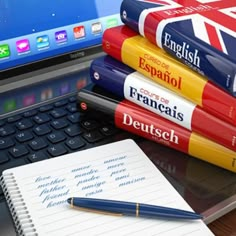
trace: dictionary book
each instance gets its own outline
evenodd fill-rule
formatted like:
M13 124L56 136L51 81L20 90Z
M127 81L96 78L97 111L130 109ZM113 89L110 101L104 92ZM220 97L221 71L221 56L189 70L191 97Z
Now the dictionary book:
M72 208L67 203L67 199L75 196L91 198L96 198L145 203L156 205L181 209L193 212L193 210L164 176L149 159L137 144L131 138L120 141L42 161L10 169L4 171L1 178L1 183L18 230L18 235L27 236L59 236L78 235L82 236L93 235L134 235L141 236L146 233L147 235L162 234L173 234L177 236L190 234L197 236L200 234L209 236L214 235L202 220L195 220L191 222L184 220L165 220L163 225L163 219L159 218L154 219L148 218L118 216L114 214L97 214L91 211L84 211L80 209Z
M134 72L130 72L131 68L127 70L125 65L109 56L103 56L92 61L90 68L90 76L92 81L102 87L118 96L126 99L171 121L187 129L195 132L222 145L236 152L236 127L214 116L202 109L202 108L167 89L150 80L143 75L136 71Z
M236 126L236 99L202 76L193 71L186 66L179 62L162 50L128 27L123 25L106 30L103 36L103 50L108 54L139 72L159 84L173 91L200 106L206 111L223 120Z
M116 127L155 142L190 155L194 157L230 171L236 173L236 161L235 152L194 132L188 130L152 112L145 109L140 106L118 96L95 84L92 84L78 91L77 99L79 111L92 115L99 112L111 117Z
M208 79L220 86L232 95L236 97L236 32L236 2L231 0L185 0L181 1L171 0L153 0L149 1L139 0L123 0L121 4L120 13L122 22L159 47L163 49L177 59L199 73L203 75Z

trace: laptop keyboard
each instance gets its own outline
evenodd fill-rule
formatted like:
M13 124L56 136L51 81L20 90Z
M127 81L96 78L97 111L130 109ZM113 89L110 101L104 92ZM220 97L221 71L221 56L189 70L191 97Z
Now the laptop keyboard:
M76 95L74 95L69 97L31 110L0 120L0 174L6 169L34 162L56 157L62 155L113 141L112 137L122 131L115 127L109 119L105 117L98 119L93 116L88 116L79 112L78 111L76 105ZM2 191L0 188L0 195L2 195Z

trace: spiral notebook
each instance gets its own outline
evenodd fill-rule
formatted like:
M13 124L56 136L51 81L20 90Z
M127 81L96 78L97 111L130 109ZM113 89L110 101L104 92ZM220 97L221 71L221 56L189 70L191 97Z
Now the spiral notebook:
M191 220L191 221L160 219L154 219L106 215L82 211L70 208L66 201L70 197L92 197L145 203L178 208L192 211L192 209L149 159L133 140L129 139L66 155L56 158L6 170L1 177L1 182L16 228L20 235L31 236L36 235L40 236L99 235L162 235L213 235L202 220Z

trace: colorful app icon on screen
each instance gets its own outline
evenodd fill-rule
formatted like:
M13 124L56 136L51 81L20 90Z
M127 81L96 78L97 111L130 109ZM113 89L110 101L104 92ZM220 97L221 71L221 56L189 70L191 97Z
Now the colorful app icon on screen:
M87 78L85 77L83 78L82 76L81 79L80 77L76 83L76 87L78 90L86 86L87 84Z
M92 26L92 32L93 34L97 34L102 32L102 26L101 22L95 22L97 23L93 23Z
M44 89L41 93L41 101L44 101L52 98L53 96L53 92L51 88L48 88Z
M70 87L68 83L63 83L60 87L60 95L63 95L69 93L70 89Z
M76 26L78 27L74 27L73 30L74 34L74 38L77 39L85 37L85 27L83 26Z
M40 36L36 38L36 44L38 49L48 48L49 46L49 37L46 35L42 35L44 36Z
M23 101L23 105L24 107L32 105L35 103L35 95L33 94L28 95L24 96Z
M23 39L16 42L17 51L18 53L22 53L30 51L30 44L28 39Z
M62 43L67 42L68 38L67 39L67 34L66 30L62 30L60 31L59 31L55 33L55 39L58 44Z
M3 105L4 112L9 112L15 110L17 105L16 104L16 99L12 98L13 99L6 100Z
M118 19L116 18L111 18L107 20L106 23L106 27L109 28L113 27L118 26Z
M2 44L4 45L0 45L0 58L5 58L10 56L10 49L8 44Z

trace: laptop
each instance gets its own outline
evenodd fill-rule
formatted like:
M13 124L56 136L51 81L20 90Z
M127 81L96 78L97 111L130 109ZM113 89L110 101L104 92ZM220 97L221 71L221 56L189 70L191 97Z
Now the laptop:
M76 104L76 94L78 90L90 83L89 72L89 67L92 60L104 54L101 47L101 38L105 29L121 24L119 14L120 0L103 0L69 1L61 0L57 2L32 1L24 0L20 1L0 0L0 138L0 174L6 169L50 158L56 158L61 155L128 138L134 139L137 143L196 212L203 213L205 222L209 223L226 213L235 208L236 196L236 177L233 173L211 165L174 150L136 136L116 128L110 119L100 114L92 114L86 115L78 112ZM1 188L0 188L0 236L9 236L16 235L13 222Z

